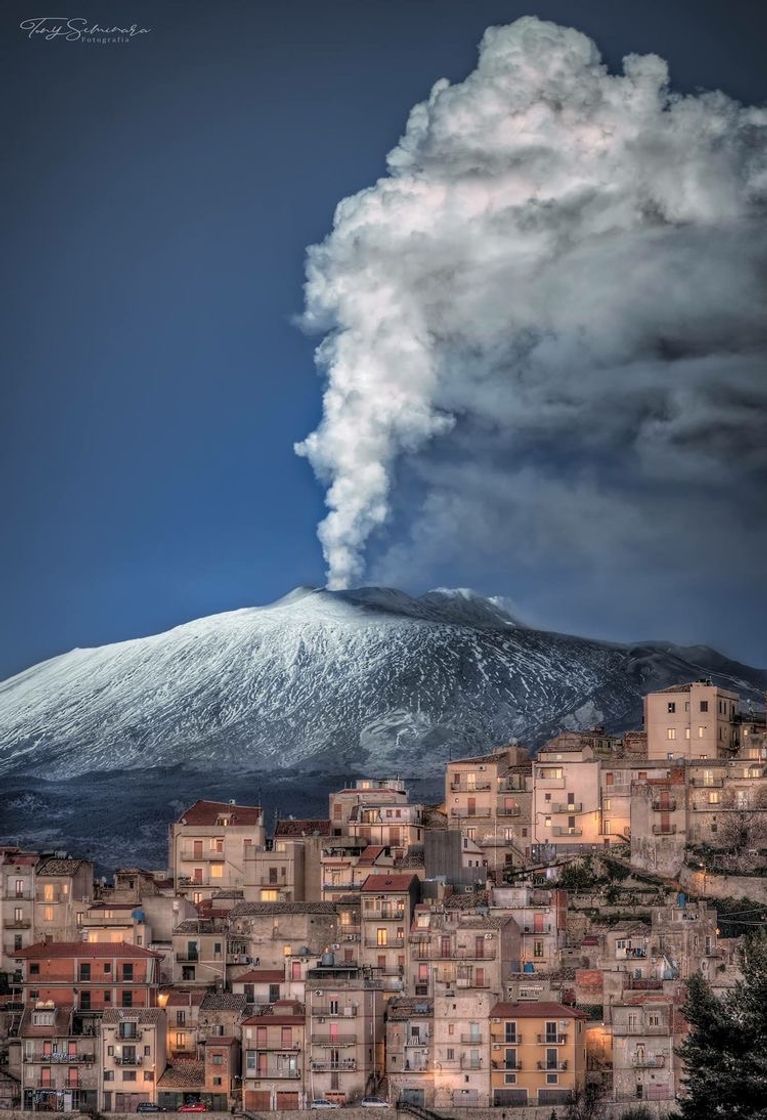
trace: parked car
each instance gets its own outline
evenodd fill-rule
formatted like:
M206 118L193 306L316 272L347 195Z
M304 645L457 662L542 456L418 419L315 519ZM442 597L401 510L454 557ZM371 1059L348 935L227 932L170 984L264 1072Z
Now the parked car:
M209 1110L204 1103L197 1101L199 1102L193 1102L182 1105L176 1110L181 1113L203 1113Z
M371 1108L389 1108L390 1106L388 1101L372 1096L362 1098L361 1105L362 1107Z
M140 1102L137 1106L136 1111L139 1113L157 1113L167 1111L163 1107L151 1102Z
M319 1110L324 1109L336 1109L340 1107L339 1103L323 1098L317 1098L311 1101L310 1108Z

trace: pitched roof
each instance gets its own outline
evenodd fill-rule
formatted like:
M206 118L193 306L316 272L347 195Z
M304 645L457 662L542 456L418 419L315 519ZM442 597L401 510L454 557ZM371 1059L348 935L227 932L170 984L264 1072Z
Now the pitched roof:
M160 994L167 996L166 1006L173 1007L192 1007L199 1006L202 1002L206 991L198 989L177 989L166 989Z
M285 978L284 971L279 969L252 969L247 972L239 976L233 978L232 983L267 983L271 984L284 982Z
M408 890L413 882L417 881L417 877L408 873L396 873L391 875L381 874L368 875L361 889L363 893L378 892L403 892Z
M43 860L37 867L35 873L39 876L67 876L75 874L77 871L86 861L79 859L59 858L54 857Z
M261 824L262 810L260 806L246 806L222 802L203 800L198 800L181 814L177 823L186 825L215 826L218 822L219 815L227 815L231 820L231 826L248 826Z
M219 1010L225 1010L238 1012L242 1012L247 1005L247 1000L244 994L240 993L222 992L207 992L200 1006L200 1011Z
M574 1007L570 1007L560 1003L550 1002L524 1001L526 1002L502 1002L496 1003L490 1012L490 1017L504 1019L529 1018L579 1018L584 1019L588 1017L584 1012Z
M203 1087L205 1080L205 1062L192 1059L176 1059L172 1066L168 1066L158 1082L158 1088L162 1089L171 1088L186 1088Z
M423 997L395 997L389 1001L386 1011L387 1019L401 1021L413 1018L430 1017L433 1013L433 1000Z
M165 1011L161 1008L132 1008L128 1009L108 1008L103 1011L102 1022L106 1024L117 1024L128 1021L135 1021L141 1024L145 1023L164 1024L165 1018Z
M253 902L241 903L235 906L229 914L233 918L263 915L286 914L331 914L335 912L335 905L331 902L313 902L301 901L299 902Z
M123 958L160 959L162 955L125 942L113 943L105 943L76 941L77 942L42 942L12 953L15 959L42 960L65 958L81 959L86 958L98 958L102 959Z
M308 835L331 835L331 821L327 819L291 819L279 820L276 824L274 830L274 837L294 837Z

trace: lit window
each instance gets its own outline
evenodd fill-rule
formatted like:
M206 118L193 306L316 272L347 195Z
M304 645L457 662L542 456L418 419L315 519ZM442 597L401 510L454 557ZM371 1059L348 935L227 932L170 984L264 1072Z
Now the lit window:
M675 740L676 736L676 729L672 727L667 729L667 739L671 741L671 740Z

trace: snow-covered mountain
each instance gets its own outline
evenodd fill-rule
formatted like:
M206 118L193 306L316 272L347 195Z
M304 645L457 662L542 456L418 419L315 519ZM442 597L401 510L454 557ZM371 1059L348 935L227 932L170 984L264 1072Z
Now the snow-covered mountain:
M394 589L366 588L342 593L302 587L270 606L238 610L194 621L160 635L71 652L30 668L0 685L0 772L62 777L97 771L176 766L250 771L292 767L339 772L339 767L410 774L433 772L447 755L478 751L515 737L534 745L561 728L604 724L614 729L641 725L641 695L650 689L707 676L756 700L767 685L767 673L735 663L704 647L686 649L658 642L624 646L534 630L517 623L501 599L486 599L465 591L437 590L416 599Z

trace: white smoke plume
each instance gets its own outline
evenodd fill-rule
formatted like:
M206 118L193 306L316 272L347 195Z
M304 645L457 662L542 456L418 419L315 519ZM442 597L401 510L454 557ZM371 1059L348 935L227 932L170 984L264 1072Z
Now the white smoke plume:
M326 334L316 358L327 381L322 422L298 448L326 484L329 513L319 528L331 586L344 587L363 575L368 538L389 520L402 467L412 472L424 496L410 518L410 536L389 553L405 569L417 551L459 533L468 511L477 527L461 546L481 545L483 507L492 523L521 518L517 535L531 540L548 516L577 521L578 502L615 511L630 540L655 506L646 496L663 493L663 515L676 517L671 491L689 486L749 488L767 466L765 347L767 111L740 105L719 92L680 97L670 92L666 64L657 56L627 56L620 76L608 73L593 42L575 30L528 18L484 33L476 70L458 85L441 79L410 115L404 136L388 158L389 175L338 206L331 235L308 253L305 324Z

